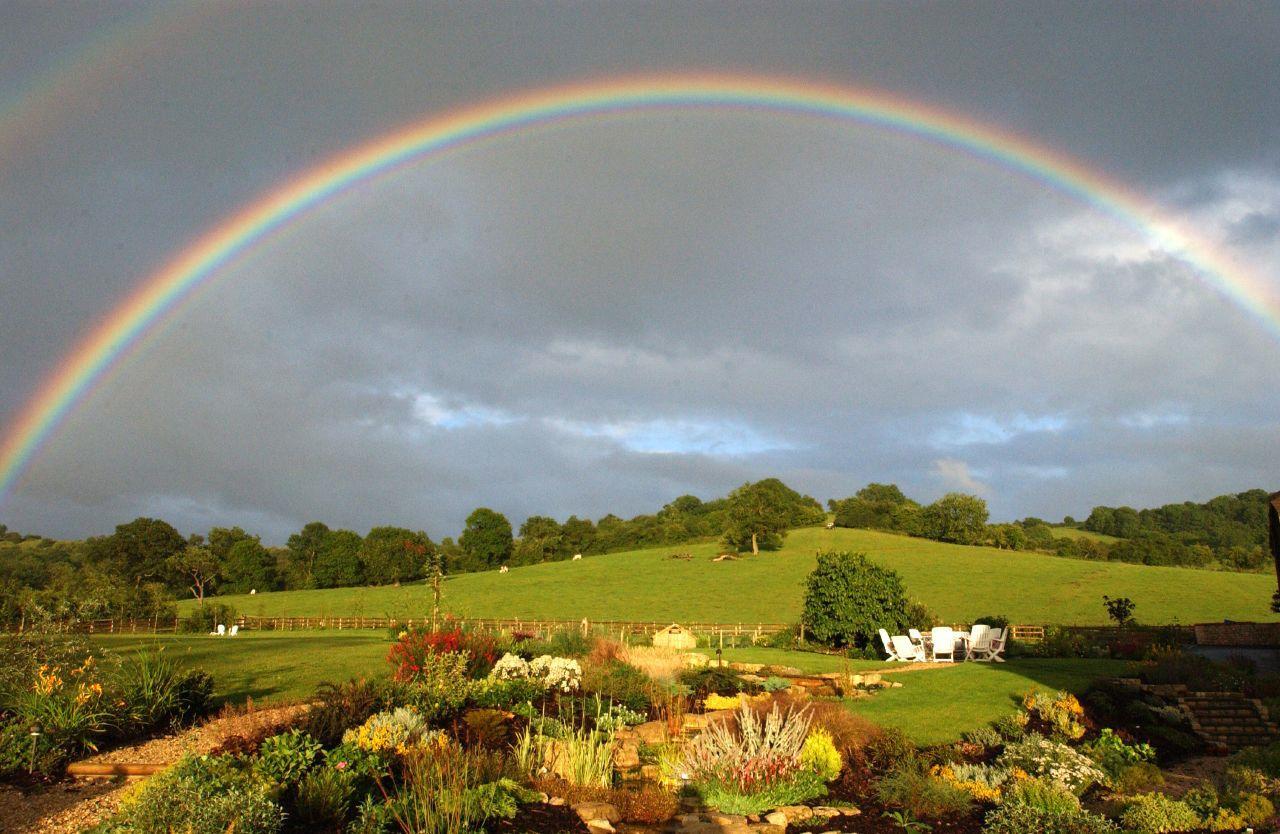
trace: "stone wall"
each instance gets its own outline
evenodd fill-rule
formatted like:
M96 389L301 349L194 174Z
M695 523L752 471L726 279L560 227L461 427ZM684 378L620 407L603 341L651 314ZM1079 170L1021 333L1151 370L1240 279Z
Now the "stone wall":
M1266 647L1280 647L1280 622L1270 623L1241 622L1239 623L1220 623L1198 624L1194 626L1196 644L1207 646Z

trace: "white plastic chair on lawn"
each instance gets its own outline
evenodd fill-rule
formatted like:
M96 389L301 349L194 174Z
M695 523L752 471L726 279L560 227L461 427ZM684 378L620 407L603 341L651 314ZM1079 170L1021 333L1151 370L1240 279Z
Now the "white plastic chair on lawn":
M1005 660L1000 656L1006 648L1009 630L1007 627L1002 629L998 627L992 630L987 653L989 660L1002 663Z
M878 632L888 661L899 661L904 660L896 652L886 629L881 628Z
M926 642L920 631L914 628L908 629L908 635L911 640L920 650L920 653L923 658L926 651Z
M891 638L895 650L900 660L908 662L922 661L924 658L922 649L917 646L905 635L896 635Z
M228 636L233 637L237 636L239 627L237 623L237 625L232 625L228 633Z
M988 653L991 634L991 626L984 624L974 624L970 631L966 651L966 660L978 660Z
M949 627L943 626L933 628L931 632L932 641L932 660L936 662L954 662L955 642L954 630ZM941 656L946 655L945 661Z
M209 633L212 636L225 636L226 632L226 626L223 624L217 624L215 631Z

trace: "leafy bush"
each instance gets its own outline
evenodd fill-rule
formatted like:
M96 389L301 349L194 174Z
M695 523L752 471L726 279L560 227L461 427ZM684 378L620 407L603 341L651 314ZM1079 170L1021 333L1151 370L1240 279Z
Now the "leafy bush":
M257 773L270 782L284 786L296 785L315 762L321 750L321 744L301 730L295 729L269 738L262 743L259 754L254 766Z
M343 743L353 744L362 750L382 755L405 755L414 751L439 749L446 741L439 731L431 730L422 716L415 708L403 707L387 712L380 712L367 719L360 727L347 730L343 737Z
M788 679L776 676L771 676L764 680L762 687L765 692L772 693L788 690L792 684Z
M885 772L901 768L917 760L917 751L915 746L901 729L889 728L869 739L863 751L868 765L876 772Z
M987 765L957 762L934 766L932 774L963 790L977 800L987 802L998 802L1013 779L1012 771Z
M204 605L195 609L179 622L179 631L186 633L208 634L215 631L217 625L230 626L237 618L237 610L232 606L222 602L207 601Z
M997 760L997 766L1019 769L1034 777L1047 779L1079 796L1092 785L1105 780L1106 776L1089 758L1064 744L1033 734L1021 741L1009 743Z
M828 552L817 554L817 566L808 578L802 621L814 641L837 647L852 646L861 648L873 643L878 629L885 628L891 633L902 633L909 623L908 606L904 585L897 573L872 562L863 553Z
M293 826L306 831L340 831L348 821L356 794L356 778L348 769L325 765L310 770L298 783L290 819Z
M156 729L183 712L181 684L184 678L176 661L164 656L162 652L145 650L129 656L120 662L114 675L123 705L120 717L123 726L143 732Z
M832 736L827 731L819 728L811 730L800 751L800 766L815 773L823 782L829 782L838 778L843 767L843 763L840 753L836 748Z
M240 834L274 834L282 828L285 813L270 797L267 788L233 757L185 757L168 770L140 784L122 801L120 811L106 829L137 834L168 834L179 831L189 834L224 834L230 830Z
M981 747L987 749L997 748L1003 746L1004 740L999 732L993 727L988 726L965 732L962 737L964 741Z
M1123 794L1136 794L1155 790L1163 786L1165 781L1161 770L1155 765L1149 762L1139 762L1139 763L1121 766L1111 779L1111 785L1116 792Z
M401 697L404 702L415 707L429 720L443 720L454 716L468 699L472 682L466 677L467 657L463 652L448 652L442 653L428 652L421 658L421 665L412 665L405 673L410 674Z
M534 701L542 697L545 692L541 682L524 679L503 680L490 677L472 684L469 694L470 703L477 707L484 708L511 710L518 705Z
M531 801L534 796L508 776L506 760L500 755L481 751L467 751L454 744L444 744L433 750L415 749L405 756L403 786L390 806L390 815L405 834L449 834L480 830L488 820L514 817L520 802Z
M1275 814L1275 808L1271 800L1261 794L1253 793L1247 793L1237 797L1233 803L1233 810L1251 826L1259 826L1269 821Z
M529 660L542 655L570 657L583 657L593 649L593 640L576 629L563 629L550 634L545 640L531 637L515 641L511 651Z
M1120 816L1120 821L1125 829L1148 834L1165 834L1169 832L1181 832L1199 827L1201 818L1184 802L1172 799L1163 794L1152 793L1138 796L1128 802Z
M1105 772L1114 779L1121 771L1130 766L1155 761L1155 751L1149 744L1128 744L1110 728L1104 728L1097 739L1079 748L1094 761Z
M314 700L301 725L301 729L325 745L331 745L339 742L347 728L361 724L372 715L388 705L386 685L364 679L352 679L343 683L324 682L318 688Z
M604 663L586 665L582 673L582 687L583 691L624 706L630 711L647 716L650 709L653 683L645 673L633 666L620 660L612 660Z
M881 802L892 807L904 808L915 816L937 817L964 811L970 807L973 801L970 793L953 783L914 766L905 766L897 769L882 777L876 786L876 793Z
M678 679L680 683L688 687L696 698L706 698L708 694L735 695L739 692L750 691L751 688L738 672L728 667L707 666L699 668L685 670L679 674Z
M1028 719L1026 713L1012 713L1001 717L992 725L997 734L1006 742L1018 741L1024 739L1027 734L1027 725Z
M1237 767L1247 767L1260 772L1267 777L1280 778L1280 742L1274 742L1266 746L1247 748L1234 754L1230 760L1233 769Z
M1121 829L1106 818L1081 810L1066 812L1053 812L1023 804L1003 804L987 814L981 834L1081 834L1120 834Z
M1046 729L1051 737L1064 741L1073 741L1082 737L1085 731L1082 721L1084 711L1076 697L1064 690L1045 694L1033 689L1022 698L1022 705L1034 727Z
M1080 800L1075 794L1054 782L1043 779L1013 779L1005 788L1001 802L1008 804L1016 804L1030 807L1055 819L1068 817L1080 810Z
M404 681L415 680L426 665L428 655L459 654L464 657L463 673L465 677L476 678L484 677L492 669L500 654L497 639L485 634L465 631L458 627L434 631L417 629L408 629L398 633L398 638L389 651L387 660L395 669L395 680Z

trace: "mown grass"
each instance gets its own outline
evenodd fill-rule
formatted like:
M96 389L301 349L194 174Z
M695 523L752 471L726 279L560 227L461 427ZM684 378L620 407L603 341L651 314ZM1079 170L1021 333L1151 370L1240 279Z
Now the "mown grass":
M1155 624L1275 619L1268 606L1275 583L1270 576L1066 559L1042 554L958 546L868 530L810 528L790 532L781 550L733 561L711 562L720 546L709 543L639 550L563 562L451 577L445 584L444 609L462 617L675 622L795 622L801 613L805 579L815 565L815 552L822 550L862 551L901 574L911 596L924 602L945 621L963 622L979 616L1000 614L1020 623L1104 624L1103 594L1133 598L1139 622ZM422 617L431 606L431 588L419 583L405 586L281 592L225 597L241 614L265 616L369 616ZM668 558L675 551L693 553L691 561Z
M1087 539L1099 542L1108 543L1113 543L1122 540L1117 537L1077 528L1065 527L1051 527L1051 534L1056 538L1081 539Z
M869 698L848 701L850 709L880 725L900 728L919 744L931 744L954 740L964 732L987 724L1016 709L1021 696L1032 687L1081 691L1095 678L1115 674L1125 668L1122 662L1102 660L1013 659L1004 664L961 664L904 672L899 665L877 661L849 660L837 656L762 648L725 649L726 660L791 666L810 673L849 671L885 673L888 679L902 682L902 687L882 690ZM121 654L158 648L187 667L201 668L214 676L216 696L236 705L251 698L260 704L308 699L322 682L389 675L390 668L385 659L390 639L381 631L316 631L303 633L247 633L231 639L196 635L105 635L92 637L95 644Z

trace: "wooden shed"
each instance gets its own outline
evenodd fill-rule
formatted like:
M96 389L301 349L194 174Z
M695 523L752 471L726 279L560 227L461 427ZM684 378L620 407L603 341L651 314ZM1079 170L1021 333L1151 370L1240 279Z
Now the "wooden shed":
M656 647L663 647L679 649L691 649L697 647L697 640L694 634L678 624L673 624L655 633L652 644Z

